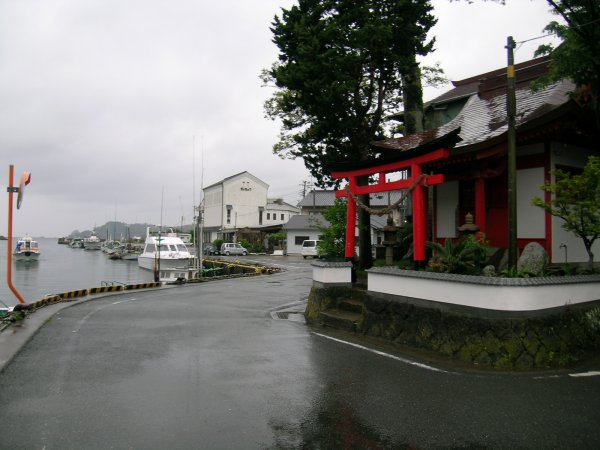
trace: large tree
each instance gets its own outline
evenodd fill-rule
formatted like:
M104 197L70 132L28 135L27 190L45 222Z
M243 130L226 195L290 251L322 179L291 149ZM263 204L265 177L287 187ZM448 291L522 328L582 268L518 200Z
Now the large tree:
M279 140L274 146L274 152L282 157L302 157L305 165L322 187L334 184L323 169L330 163L365 160L373 156L369 142L385 137L384 120L387 115L400 112L403 92L403 79L421 83L415 79L418 69L415 56L428 54L432 49L433 41L427 41L427 33L437 20L431 15L432 7L429 0L299 0L298 4L282 11L281 16L276 16L271 29L280 52L278 61L265 73L265 78L273 82L278 89L265 105L267 115L282 122ZM366 268L371 266L370 217L362 208L359 215L360 267ZM412 96L409 109L419 108L419 101ZM359 200L368 207L368 196ZM359 183L366 184L369 180L361 179Z
M553 13L560 17L562 21L552 21L545 27L545 31L558 36L561 40L561 44L556 47L551 44L540 45L536 52L536 56L545 55L552 55L552 62L549 74L541 78L534 86L539 88L562 79L570 79L576 83L578 90L573 94L580 103L590 107L595 114L596 126L600 127L600 0L544 0L548 5ZM506 0L489 0L504 4ZM463 0L472 4L475 0Z
M600 126L600 100L599 96L600 58L600 0L545 0L552 8L554 13L564 19L564 24L553 20L544 30L556 34L563 41L556 49L551 45L541 45L535 54L551 54L553 58L549 75L542 80L545 84L565 77L575 82L578 88L576 95L580 103L588 105L593 109L596 119L596 125Z

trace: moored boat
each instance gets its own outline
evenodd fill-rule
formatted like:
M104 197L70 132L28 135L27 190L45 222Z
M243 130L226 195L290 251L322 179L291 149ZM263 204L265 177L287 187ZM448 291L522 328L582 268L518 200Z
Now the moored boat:
M102 242L95 233L96 232L92 232L92 234L88 237L83 239L83 243L85 251L86 250L100 250Z
M176 233L171 230L167 232L152 232L148 227L144 248L142 252L138 257L138 264L141 268L154 271L165 269L185 269L193 267L193 256L188 249L183 241Z
M13 252L13 261L38 261L40 254L39 245L37 241L33 239L29 236L25 236L18 240L14 251Z
M82 238L72 238L71 242L69 244L70 248L84 248L84 243Z
M126 260L137 260L139 255L142 253L142 249L139 245L129 244L122 244L119 246L114 248L107 253L108 258L113 260L117 259Z

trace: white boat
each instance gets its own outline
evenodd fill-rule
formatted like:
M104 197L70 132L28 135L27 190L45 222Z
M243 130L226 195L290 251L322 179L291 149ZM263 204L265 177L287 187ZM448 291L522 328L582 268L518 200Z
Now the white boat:
M153 232L148 228L143 251L138 256L138 264L141 268L153 271L168 269L185 269L193 267L193 256L188 249L183 241L176 233L171 230L167 232Z
M83 239L79 238L72 238L71 242L69 244L70 247L73 248L84 248L84 244Z
M88 237L83 239L83 243L85 251L86 250L100 250L102 242L93 231L92 234Z
M25 236L18 240L15 249L13 253L13 257L14 261L36 261L39 259L40 253L38 242L34 240L29 236Z

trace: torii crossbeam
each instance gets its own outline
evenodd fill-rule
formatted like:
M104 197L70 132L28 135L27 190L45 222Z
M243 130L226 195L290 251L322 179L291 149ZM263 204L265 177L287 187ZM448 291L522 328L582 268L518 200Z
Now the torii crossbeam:
M412 189L413 234L414 262L425 261L426 229L426 211L424 187L444 183L444 178L443 174L427 175L423 174L422 165L449 157L450 150L442 148L401 161L381 163L375 159L371 166L354 170L332 171L330 176L334 179L347 179L349 184L343 189L336 191L336 197L347 197L348 202L346 232L345 253L345 258L353 258L355 250L356 202L353 196L364 194L387 192L395 190ZM396 181L386 181L386 174L409 169L410 174L409 178ZM372 185L358 185L358 178L379 174L379 181Z

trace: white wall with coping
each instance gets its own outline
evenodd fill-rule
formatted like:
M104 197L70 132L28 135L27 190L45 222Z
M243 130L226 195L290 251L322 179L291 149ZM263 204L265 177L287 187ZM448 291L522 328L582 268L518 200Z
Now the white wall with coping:
M435 274L428 272L417 272L391 268L380 268L368 270L368 292L409 297L455 305L502 311L535 311L600 300L600 277L596 275L569 277L518 279L485 277L447 274Z
M348 262L337 262L315 261L312 262L313 272L313 282L317 282L326 285L352 284L352 263Z

